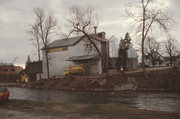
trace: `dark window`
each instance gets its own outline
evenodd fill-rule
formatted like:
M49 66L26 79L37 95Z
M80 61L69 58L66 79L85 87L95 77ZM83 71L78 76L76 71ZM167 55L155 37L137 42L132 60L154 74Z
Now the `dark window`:
M5 72L9 71L7 70L9 69L4 69Z

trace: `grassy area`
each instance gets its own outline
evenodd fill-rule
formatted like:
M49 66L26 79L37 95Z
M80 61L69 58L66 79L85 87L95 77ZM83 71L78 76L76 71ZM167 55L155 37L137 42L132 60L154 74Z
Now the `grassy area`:
M21 100L8 100L10 101L0 103L0 109L14 110L39 115L45 115L49 116L49 115L58 117L62 117L65 119L77 119L75 118L82 119L179 119L180 117L180 112L166 112L154 111L146 110L131 108L117 104L77 104L63 103L45 102L41 102Z

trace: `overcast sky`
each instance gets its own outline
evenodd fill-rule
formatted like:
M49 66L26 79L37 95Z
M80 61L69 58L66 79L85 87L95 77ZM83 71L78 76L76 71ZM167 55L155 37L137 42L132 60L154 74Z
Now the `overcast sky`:
M4 62L9 63L13 61L13 59L17 57L16 64L25 64L28 54L30 55L32 60L36 60L36 56L35 52L34 47L28 37L27 31L31 23L34 21L33 8L37 7L41 7L45 9L54 13L58 21L60 29L57 32L56 36L52 37L51 41L55 40L62 37L60 34L65 27L68 10L71 6L76 5L89 5L94 7L96 12L99 14L99 22L98 31L106 31L106 39L114 35L119 39L124 36L126 32L130 32L133 41L136 42L137 38L133 31L135 30L130 22L127 17L123 16L125 10L129 1L133 2L133 0L0 0L0 62ZM158 0L162 2L173 11L173 16L177 23L170 31L171 35L178 40L180 33L180 11L179 6L180 4L180 0ZM156 37L163 41L166 35L160 32L156 32ZM162 38L158 36L163 36ZM134 0L135 1L139 0Z

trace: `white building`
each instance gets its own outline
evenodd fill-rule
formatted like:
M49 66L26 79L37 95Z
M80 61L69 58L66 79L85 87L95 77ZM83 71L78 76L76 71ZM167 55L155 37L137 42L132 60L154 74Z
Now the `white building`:
M118 52L120 40L113 35L113 36L110 37L109 42L109 57L113 58L114 57L118 57Z
M127 33L125 36L125 39L122 39L120 40L114 36L110 37L109 42L109 67L115 69L113 68L118 68L121 63L121 65L123 64L126 68L130 70L133 69L137 69L138 67L138 57L136 49L134 49L132 43L130 41L132 40L130 39L127 40L126 37ZM123 54L120 50L123 49L124 53ZM120 49L120 47L124 47L122 48Z
M132 70L134 70L138 68L138 59L137 50L134 48L133 47L131 44L127 50L127 67L126 65L127 69Z
M56 40L48 45L48 49L49 65L50 76L54 76L59 77L57 76L63 75L64 71L67 70L69 66L75 65L84 64L86 71L90 74L102 74L100 73L104 72L105 66L102 62L102 58L100 58L97 52L94 47L85 36L77 36L79 37L75 37ZM106 57L106 51L107 47L105 38L105 34L106 33L102 32L95 35L90 35L92 40L96 43L97 46L101 53L102 57ZM44 51L43 56L43 71L46 75L47 74L46 63Z

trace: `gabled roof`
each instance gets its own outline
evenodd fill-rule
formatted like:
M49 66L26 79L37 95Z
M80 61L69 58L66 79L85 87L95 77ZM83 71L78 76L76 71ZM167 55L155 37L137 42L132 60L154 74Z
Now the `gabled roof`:
M49 48L63 47L70 46L74 45L84 37L85 36L77 36L79 37L75 37L60 39L56 40L49 44L48 47Z
M69 38L59 39L54 41L48 45L48 49L61 47L72 46L74 45L84 38L85 38L85 35L81 36L73 37ZM103 32L99 32L101 33L97 33L97 35L93 34L90 35L90 37L98 41L102 42L106 42L106 39L104 39L98 36L98 34L105 33ZM44 49L43 47L42 49Z

